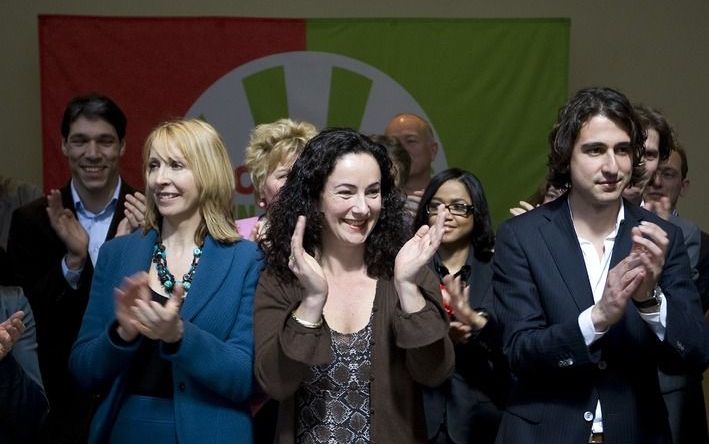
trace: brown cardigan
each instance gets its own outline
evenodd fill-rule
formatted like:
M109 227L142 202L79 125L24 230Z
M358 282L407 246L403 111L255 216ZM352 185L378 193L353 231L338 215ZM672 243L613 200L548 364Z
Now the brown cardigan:
M429 269L425 268L419 275L419 286L426 299L426 306L419 312L407 314L401 310L397 293L391 280L378 280L373 307L373 339L370 413L372 443L426 443L425 424L419 383L428 386L438 386L451 375L454 364L453 346L448 336L448 320L442 307L438 281ZM281 402L275 442L285 444L293 443L295 435L295 393L311 367L331 361L330 331L326 324L316 329L305 328L289 317L302 298L302 288L296 284L283 285L269 271L263 271L255 295L254 330L256 354L255 373L260 384L269 395Z

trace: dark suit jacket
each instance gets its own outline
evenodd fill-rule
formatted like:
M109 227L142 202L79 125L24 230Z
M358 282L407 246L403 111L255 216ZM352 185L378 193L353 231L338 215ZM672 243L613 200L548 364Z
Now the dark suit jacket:
M182 443L251 443L252 437L249 405L253 376L253 344L252 319L253 297L261 269L261 253L253 242L243 240L232 244L220 244L207 235L191 288L181 308L184 332L177 350L161 346L160 357L172 363L174 416L178 441ZM89 303L78 338L71 354L70 365L72 372L86 389L110 391L92 421L90 443L96 443L111 430L115 413L123 397L123 387L131 362L141 343L141 338L127 344L114 342L110 333L115 327L114 289L121 286L123 278L149 269L157 233L152 230L145 234L138 232L112 240L102 247L97 265Z
M13 347L11 352L0 360L0 444L23 443L30 442L39 427L42 423L48 410L48 402L43 389L37 358L37 345L35 335L36 330L32 311L27 300L23 295L21 288L0 286L0 322L4 321L17 311L22 310L25 314L23 321L25 325L25 330Z
M709 235L703 231L701 233L701 245L697 268L698 273L698 277L696 281L697 287L701 298L703 311L706 313L709 308Z
M625 220L621 223L612 254L610 269L629 254L632 245L631 228L643 220L655 223L667 232L669 243L666 260L659 283L664 293L667 312L665 340L661 342L640 316L632 303L628 304L623 318L600 339L587 348L578 324L578 315L594 303L583 257L571 219L567 199L566 195L551 203L512 219L501 225L497 235L493 283L497 316L502 328L504 350L516 379L497 439L497 443L584 443L588 440L597 401L601 402L606 443L670 443L667 415L658 384L657 367L659 360L677 360L700 368L703 364L703 325L698 295L690 276L689 263L681 232L677 227L638 207L625 203Z
M68 250L52 228L46 211L47 199L43 197L17 209L13 214L8 244L8 255L12 270L14 284L21 286L32 307L37 323L37 340L39 347L39 361L45 387L52 408L48 422L52 430L55 425L67 432L66 440L70 442L79 439L75 434L88 427L90 403L89 397L78 392L68 372L67 363L72 344L76 338L86 306L93 273L92 263L88 256L76 291L70 287L63 276L61 262ZM106 239L114 238L118 224L123 217L125 194L135 191L123 181L120 194ZM69 183L60 190L64 207L75 211ZM64 432L51 430L52 442L64 442Z
M508 383L508 373L501 351L499 333L494 317L493 303L491 258L486 260L476 257L472 250L465 264L470 268L467 283L469 287L469 304L475 309L482 309L490 314L488 323L483 329L473 334L468 343L455 345L455 372L444 384L435 388L424 388L424 406L429 441L435 437L445 422L449 438L456 444L481 444L494 442ZM433 261L433 269L441 280L448 271L443 269L437 255Z

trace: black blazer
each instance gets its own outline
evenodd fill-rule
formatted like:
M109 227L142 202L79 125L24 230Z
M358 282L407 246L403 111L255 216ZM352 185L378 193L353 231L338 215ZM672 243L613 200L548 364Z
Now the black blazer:
M697 268L698 273L698 277L696 282L702 303L702 307L705 314L709 308L709 234L703 231L701 233L701 242L700 251Z
M677 227L638 207L625 203L625 220L621 223L612 254L611 268L630 253L631 245L631 228L644 219L657 224L667 232L669 243L665 264L659 284L666 296L667 314L665 339L661 342L641 318L633 304L628 303L624 317L599 340L587 347L578 325L578 315L594 303L583 257L571 219L566 195L555 201L508 221L500 226L497 237L493 282L496 314L502 329L504 351L516 379L498 434L497 443L584 443L588 440L597 401L601 401L605 439L609 443L670 443L670 438L666 412L658 385L657 366L659 361L680 361L700 368L703 364L704 333L698 294L691 279L689 263L681 232Z
M480 444L493 442L497 431L501 410L509 384L507 367L502 354L499 333L494 317L493 303L491 258L486 260L476 257L472 249L465 263L468 268L467 281L469 288L469 302L472 308L485 310L489 315L489 321L483 329L473 334L468 343L455 345L455 372L444 384L435 388L424 388L424 408L426 417L428 440L432 439L445 421L449 438L456 444ZM449 272L443 266L437 254L432 261L432 267L441 280Z
M14 211L12 218L8 243L8 253L14 284L22 287L35 315L40 368L51 409L49 419L50 427L58 422L70 429L88 429L90 403L89 396L78 391L68 371L68 360L72 345L77 336L87 303L93 272L92 260L87 259L76 290L70 287L62 274L61 261L68 250L52 228L46 211L47 199L42 197ZM123 181L119 197L106 239L114 238L119 221L124 217L125 195L136 191ZM69 183L60 190L64 207L76 213ZM60 443L62 438L52 437Z

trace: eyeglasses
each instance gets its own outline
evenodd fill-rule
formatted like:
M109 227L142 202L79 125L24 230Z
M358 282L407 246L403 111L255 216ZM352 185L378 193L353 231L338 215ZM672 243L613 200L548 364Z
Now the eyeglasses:
M456 216L467 217L472 214L475 206L461 203L452 203L444 206L452 215ZM429 202L426 208L427 214L433 216L438 214L438 206L442 204L438 202Z

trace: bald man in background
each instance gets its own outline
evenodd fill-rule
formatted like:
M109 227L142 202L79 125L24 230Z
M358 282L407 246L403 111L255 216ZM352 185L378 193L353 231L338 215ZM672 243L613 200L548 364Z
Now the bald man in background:
M388 123L385 129L386 136L395 138L408 153L411 157L411 165L408 180L401 188L407 195L406 210L413 216L416 212L422 195L431 178L432 165L438 151L438 146L429 123L419 116L411 113L401 113L394 116Z

